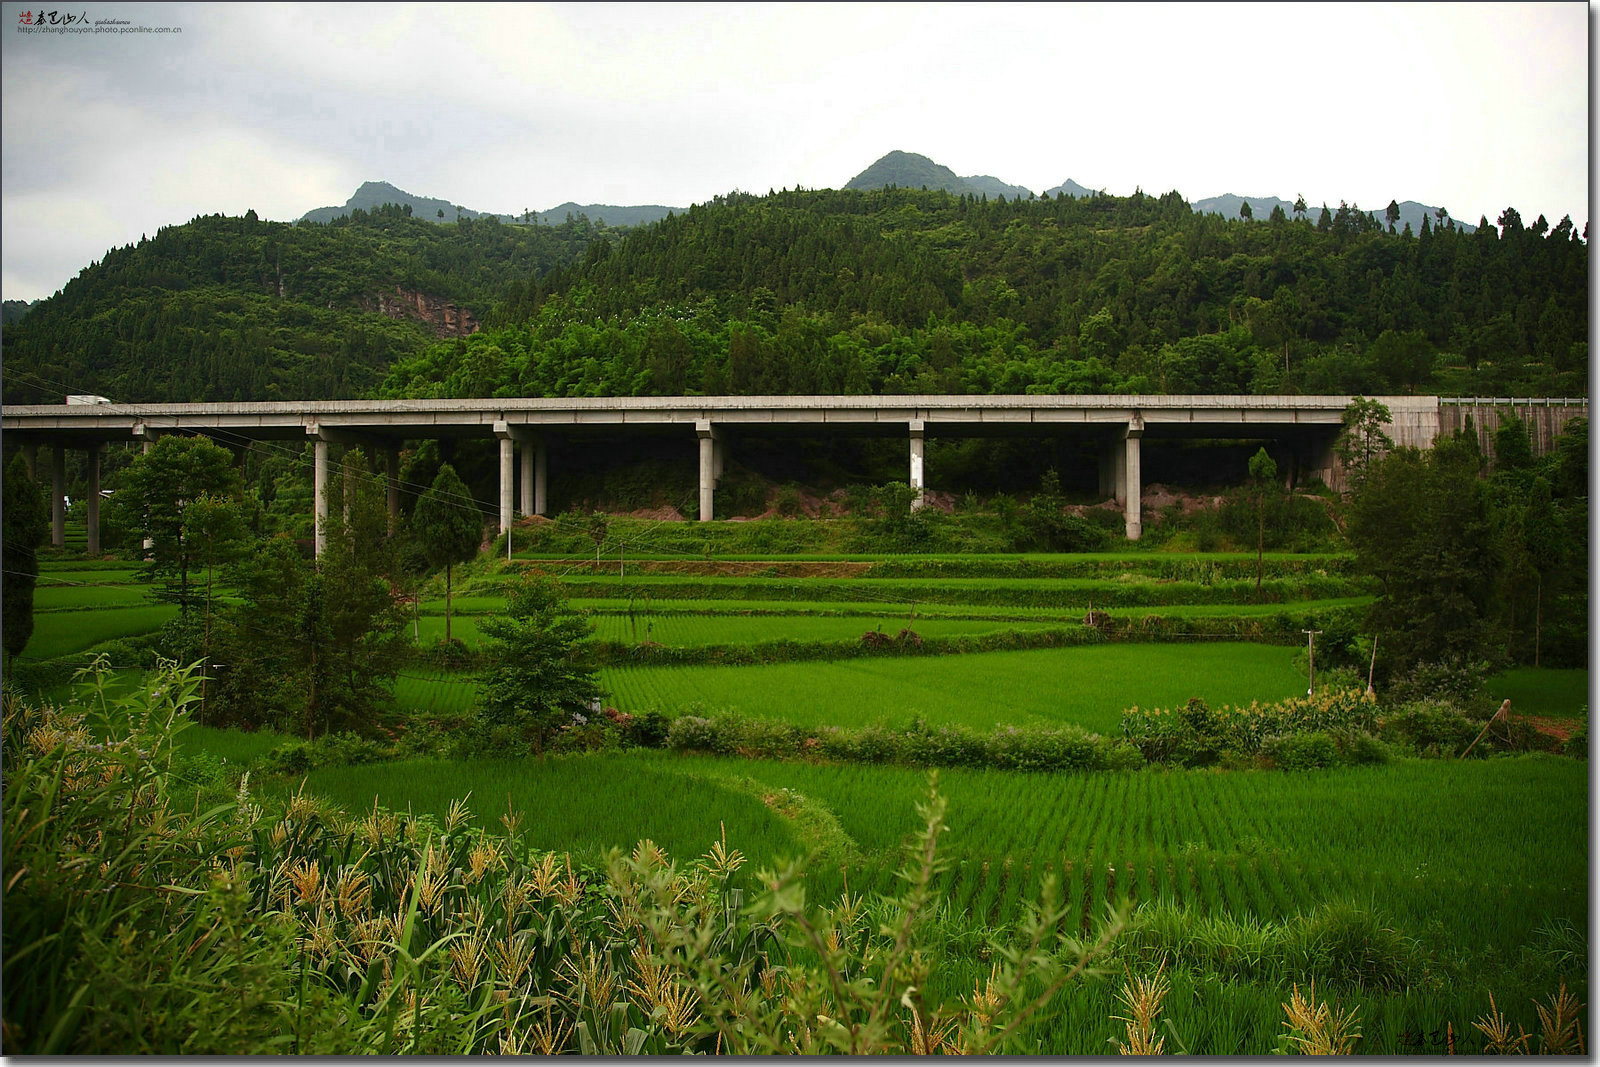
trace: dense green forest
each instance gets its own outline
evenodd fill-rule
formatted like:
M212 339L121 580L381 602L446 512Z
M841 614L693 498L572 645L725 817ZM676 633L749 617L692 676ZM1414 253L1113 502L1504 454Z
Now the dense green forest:
M446 306L453 305L470 328L491 311L512 280L543 273L582 254L592 241L614 231L577 217L557 226L508 226L492 218L438 224L391 205L369 212L358 209L328 224L269 222L255 217L205 216L110 252L55 294L5 326L5 403L60 402L66 392L93 392L126 402L352 398L372 395L393 362L437 340ZM390 315L379 310L380 297L389 301Z
M125 401L389 396L1065 392L1587 395L1587 241L1570 220L1524 222L1513 208L1469 235L1448 218L1397 234L1354 206L1256 222L1194 212L1179 194L995 200L934 190L890 189L730 194L635 231L608 231L580 219L555 227L507 225L491 219L436 225L390 207L317 226L208 216L112 253L7 330L7 402L47 398L68 386ZM443 338L437 324L375 311L376 294L399 289L463 307L483 329Z
M1417 235L1395 234L1352 206L1310 218L1250 222L1194 213L1179 195L992 201L938 191L882 189L730 195L632 234L618 244L596 243L582 260L511 289L499 329L435 347L394 367L384 390L399 396L778 393L1197 392L1580 394L1587 392L1587 243L1568 220L1525 226L1512 208L1492 227L1468 236L1448 220Z

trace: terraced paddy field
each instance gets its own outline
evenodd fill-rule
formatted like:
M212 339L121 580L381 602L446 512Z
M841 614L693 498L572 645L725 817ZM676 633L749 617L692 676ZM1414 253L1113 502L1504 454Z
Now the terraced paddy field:
M1197 695L1214 704L1280 699L1304 691L1305 682L1290 648L1229 642L1204 645L1112 645L930 657L882 658L751 666L616 667L601 671L601 683L619 709L630 712L656 710L672 714L724 710L811 726L900 722L915 716L931 724L960 722L980 729L1031 722L1076 723L1097 732L1116 733L1123 710L1132 705L1174 707Z
M78 584L69 585L41 582L35 590L35 612L70 611L84 609L126 607L152 604L151 589L147 586L130 582L100 585Z
M632 577L568 576L561 580L569 595L576 598L643 599L728 599L831 602L874 602L909 606L924 604L1009 605L1049 608L1064 612L1082 612L1090 608L1141 607L1169 604L1246 604L1349 597L1368 593L1359 583L1336 577L1288 577L1265 580L1258 596L1252 580L1236 579L1211 582L1168 580L1142 575L1126 575L1115 578L886 578L878 579L643 576Z
M1585 717L1590 700L1588 689L1588 671L1581 669L1511 668L1493 677L1489 684L1489 692L1496 699L1511 699L1513 709L1517 714L1563 718Z
M740 666L621 666L601 669L600 682L609 703L623 711L710 714L725 711L811 726L898 723L917 716L930 724L961 723L978 728L1029 723L1075 723L1101 733L1116 733L1124 709L1133 705L1174 707L1197 695L1215 704L1277 699L1303 692L1305 682L1291 648L1218 641L1207 645L1112 645L944 656L894 657ZM468 711L476 695L476 681L468 675L408 669L395 685L396 705L436 713Z
M1054 620L1004 621L965 620L931 617L909 620L902 616L882 614L835 618L798 615L769 615L757 616L636 613L633 618L621 613L591 615L595 639L634 645L648 641L672 647L700 647L790 641L846 641L860 638L864 631L880 628L892 636L903 626L914 625L917 633L929 637L990 634L1016 630L1057 629L1069 624ZM453 618L452 635L470 645L480 642L476 616ZM424 644L437 641L444 637L444 618L432 615L421 618L420 628Z
M1537 1030L1531 999L1548 997L1562 977L1587 1000L1587 765L1571 760L1525 757L1479 761L1419 761L1319 772L1133 771L1045 775L995 771L942 771L939 786L950 802L937 909L927 924L941 999L970 993L1047 875L1059 880L1080 927L1113 900L1132 901L1135 920L1105 978L1076 985L1029 1034L1041 1053L1105 1054L1122 1032L1115 995L1124 963L1146 974L1164 957L1174 975L1164 1014L1183 1048L1202 1054L1266 1054L1278 1047L1290 985L1316 979L1318 992L1360 1012L1363 1053L1444 1052L1413 1040L1449 1025L1470 1038L1491 992L1513 1023ZM626 579L569 572L564 581L607 641L651 642L700 654L735 645L773 650L790 641L853 641L877 626L892 634L908 621L927 638L1077 628L1090 605L1122 618L1256 619L1359 611L1371 596L1337 561L1296 558L1269 565L1266 602L1258 602L1237 557L1162 559L1158 554L1119 553L1090 558L856 557L894 578L675 573ZM510 807L527 813L527 842L591 858L649 837L688 861L725 833L754 863L740 876L753 892L756 866L809 855L808 893L814 900L863 893L873 922L928 781L923 772L898 767L768 762L637 751L531 760L413 761L316 769L305 787L357 812L378 804L440 815L462 796L487 827ZM939 655L901 655L750 666L612 665L601 678L623 710L710 711L726 708L807 725L925 721L974 725L1068 722L1115 734L1126 706L1177 706L1191 696L1234 705L1304 692L1296 646L1208 640ZM57 581L25 659L81 656L106 639L152 632L176 609L122 598L144 594L131 569L60 561L45 568ZM1571 715L1586 702L1587 672L1512 671L1491 683L1529 714ZM474 676L410 665L395 683L396 707L466 714L477 699ZM245 765L287 740L277 735L194 729L181 736L181 750ZM454 634L473 645L483 616L503 609L499 575L479 564L469 595L455 598ZM442 598L423 603L423 645L443 634ZM257 778L258 787L287 792L300 782ZM1034 580L1006 571L1024 566L1054 573Z
M877 600L866 596L856 601L701 599L671 598L569 598L570 607L600 616L668 618L689 615L850 617L918 626L926 619L961 619L979 621L1053 622L1080 625L1085 612L1055 607L923 603ZM1374 598L1366 595L1273 603L1218 604L1171 604L1148 608L1112 608L1106 612L1115 617L1220 617L1224 616L1257 617L1283 613L1300 614L1366 607ZM454 598L451 615L456 619L495 613L505 607L503 596L471 596ZM425 600L421 606L424 619L435 616L442 632L445 603L441 600Z
M179 612L175 605L146 604L139 606L117 607L101 607L85 610L66 610L35 613L33 634L20 659L27 661L48 660L88 651L100 643L122 637L133 637L154 632Z
M1289 982L1317 979L1319 991L1361 1014L1364 1052L1411 1052L1412 1031L1449 1021L1462 1031L1486 1010L1489 991L1510 1015L1536 1026L1527 998L1548 994L1559 974L1583 990L1587 931L1586 767L1553 757L1480 762L1409 761L1386 766L1295 774L1158 771L1042 776L994 771L945 771L938 780L950 807L933 933L940 998L962 995L987 971L984 945L1007 937L1046 875L1057 879L1084 925L1110 901L1132 901L1135 921L1119 958L1146 966L1164 956L1177 971L1166 1014L1189 1050L1210 1054L1260 1054L1276 1047ZM441 815L468 784L479 820L490 824L507 805L529 813L529 841L591 857L606 847L651 838L686 860L726 832L759 866L810 851L809 895L893 891L899 849L917 825L912 804L927 791L926 775L906 769L732 760L637 752L526 761L418 762L314 771L306 787L357 811L373 804ZM1099 979L1073 988L1036 1031L1042 1053L1100 1053L1119 1032L1114 982ZM1485 821L1485 810L1516 814Z

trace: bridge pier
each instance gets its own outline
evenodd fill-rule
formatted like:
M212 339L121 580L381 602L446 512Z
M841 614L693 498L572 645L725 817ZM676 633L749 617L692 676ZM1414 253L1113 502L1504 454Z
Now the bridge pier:
M506 424L498 421L495 425L495 433L499 440L499 516L498 531L503 534L509 532L514 520L513 498L515 463L515 442Z
M146 423L141 422L136 424L131 431L132 436L141 443L141 455L149 455L159 437L157 431ZM148 552L155 546L152 538L147 537L142 539L141 545L143 552Z
M723 450L720 443L721 436L708 420L696 420L696 431L699 442L699 522L710 522L714 515L714 492L720 471L719 455Z
M343 480L342 491L342 515L347 526L351 520L352 506L357 490L357 470L355 465L352 461L347 447L341 459Z
M518 489L518 512L523 515L547 515L547 446L542 434L534 434L512 427L508 429L517 444L519 466Z
M1124 505L1125 531L1126 538L1131 541L1138 541L1142 535L1141 496L1142 492L1141 447L1144 424L1142 417L1136 412L1120 435L1122 462L1119 466L1119 480Z
M314 553L319 559L326 548L326 529L328 514L328 470L329 464L328 441L317 433L317 427L313 423L307 431L314 436Z
M1138 499L1144 496L1144 480L1142 476L1139 449L1144 438L1144 421L1137 411L1119 433L1112 447L1112 473L1115 479L1115 492L1118 504L1122 504L1123 532L1130 541L1137 541L1145 531Z
M387 532L392 537L397 533L400 508L400 465L399 450L397 446L389 446L384 449L386 473Z
M87 451L88 459L88 493L86 503L86 554L90 556L100 555L100 523L101 455L105 445L97 443L90 446Z
M909 422L909 475L908 484L915 494L911 506L913 510L922 508L926 505L925 492L925 420L916 419Z
M65 446L59 444L53 447L51 458L51 502L52 546L59 548L64 547L65 539Z

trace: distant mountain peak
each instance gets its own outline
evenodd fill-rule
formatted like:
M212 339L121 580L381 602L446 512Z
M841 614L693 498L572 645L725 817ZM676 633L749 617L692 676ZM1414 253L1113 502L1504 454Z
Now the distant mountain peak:
M962 177L949 168L917 153L893 149L845 184L845 189L872 189L888 187L941 189L955 195L1000 196L1025 199L1034 195L1031 190L987 175Z
M443 200L409 193L386 181L364 181L343 206L315 208L301 218L309 222L328 223L357 209L370 211L386 203L410 207L414 216L431 222L454 222L460 219L496 218L505 223L532 222L548 225L559 225L569 216L585 215L592 222L604 222L615 227L645 225L684 209L657 205L620 206L591 204L581 205L568 201L546 211L511 214L478 211Z
M1105 194L1105 189L1095 190L1081 185L1069 178L1065 180L1059 185L1046 190L1042 195L1048 197L1054 197L1062 194L1079 199Z

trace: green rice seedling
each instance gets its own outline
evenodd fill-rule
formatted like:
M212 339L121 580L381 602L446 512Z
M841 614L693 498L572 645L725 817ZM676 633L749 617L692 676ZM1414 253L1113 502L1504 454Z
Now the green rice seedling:
M383 807L443 817L470 782L469 809L483 820L509 808L529 813L522 832L541 848L598 858L608 849L648 838L670 851L690 851L726 830L741 842L746 853L768 863L805 852L787 825L758 798L729 789L716 782L655 769L617 757L557 757L541 761L476 760L458 764L433 759L319 769L308 776L306 789L353 810L371 809L375 799ZM609 790L596 787L606 780L615 783ZM641 806L639 798L648 793L650 804Z
M177 737L174 743L175 751L185 754L204 753L241 768L247 768L276 748L293 739L269 729L250 731L217 728L193 725Z
M1521 668L1507 669L1490 677L1487 684L1487 692L1495 701L1512 700L1512 714L1569 718L1580 715L1589 702L1587 669Z
M782 640L799 641L855 641L875 626L892 636L906 624L905 616L853 616L838 618L772 615L762 616L644 615L635 620L615 615L595 615L596 640L632 644L648 641L673 647L700 647L722 645L751 645ZM925 637L967 636L1058 628L1049 621L1000 623L981 620L926 618L916 621L916 632Z
M461 714L469 711L476 705L478 684L474 677L444 672L422 672L410 670L396 678L393 701L396 707L443 714Z
M78 611L102 608L129 607L151 604L148 587L135 585L55 585L42 579L36 589L34 603L36 612Z
M1240 701L1288 697L1301 683L1289 653L1273 646L1221 643L1201 646L1105 646L908 659L872 659L749 667L635 667L602 669L601 682L624 711L660 710L674 713L695 704L734 709L751 716L783 718L806 726L854 725L918 715L931 723L958 722L979 728L1031 722L1071 722L1111 736L1118 730L1124 707L1151 703L1165 692L1184 700L1200 691Z
M144 605L135 607L109 607L97 610L46 612L36 615L34 632L20 659L27 661L48 660L86 651L101 643L115 639L155 633L165 623L178 614L176 605Z

